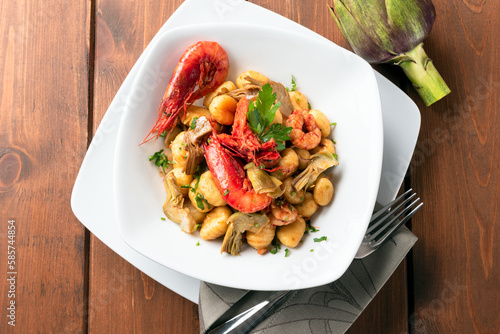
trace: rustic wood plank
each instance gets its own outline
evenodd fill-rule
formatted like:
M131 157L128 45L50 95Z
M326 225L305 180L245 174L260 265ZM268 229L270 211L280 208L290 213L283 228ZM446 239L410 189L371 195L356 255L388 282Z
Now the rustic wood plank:
M414 317L409 320L415 333L498 333L500 329L499 285L500 269L493 262L500 257L500 248L495 240L498 235L500 193L500 149L500 119L499 115L500 77L499 51L500 47L500 1L481 2L434 0L438 15L437 19L426 45L426 50L449 85L452 93L443 100L427 109L420 103L422 118L422 129L412 165L413 186L427 204L413 220L413 231L420 239L414 250L414 269L415 297Z
M116 254L92 235L90 247L89 333L124 333L128 332L147 333L161 332L170 333L194 333L199 331L197 305L176 294L145 275ZM94 106L94 129L96 129L112 99L131 68L152 38L172 13L182 2L181 0L160 2L154 1L139 2L135 1L99 0L96 7L97 13Z
M0 258L0 293L2 304L0 332L27 333L86 332L85 314L86 304L86 264L85 229L74 216L70 207L70 194L80 165L86 151L87 129L88 63L88 44L89 38L88 1L2 1L0 3L0 201L0 247L2 251ZM15 268L7 267L8 219L15 219ZM9 326L6 309L11 300L15 301L16 327ZM9 298L6 272L15 272L15 297Z

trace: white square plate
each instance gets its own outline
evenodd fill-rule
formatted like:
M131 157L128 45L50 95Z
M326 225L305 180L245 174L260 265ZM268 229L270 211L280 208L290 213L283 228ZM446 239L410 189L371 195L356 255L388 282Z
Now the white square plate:
M321 285L338 279L349 266L360 244L374 206L380 179L383 153L383 129L379 94L374 74L370 66L359 57L331 43L284 30L245 24L221 23L190 26L170 30L156 40L140 68L128 97L118 134L114 162L114 197L116 217L123 238L134 249L149 258L169 268L198 279L225 286L245 289L268 290L298 289ZM313 217L313 225L320 227L320 232L304 238L304 242L285 259L283 252L273 255L260 256L248 247L243 249L239 258L220 253L220 242L200 241L200 246L195 246L200 237L181 232L177 224L161 220L165 192L156 168L148 160L149 155L158 150L160 143L140 145L156 120L158 107L175 65L185 49L199 40L215 40L228 52L230 64L228 79L234 80L238 74L246 70L256 70L276 81L288 84L293 73L301 91L307 96L313 108L322 110L330 119L338 124L334 132L340 164L334 171L335 194L333 203ZM312 237L328 237L326 242L314 243Z

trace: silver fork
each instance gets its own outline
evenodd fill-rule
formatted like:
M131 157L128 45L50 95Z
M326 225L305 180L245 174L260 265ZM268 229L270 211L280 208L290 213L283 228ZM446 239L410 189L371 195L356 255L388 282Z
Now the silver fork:
M292 291L280 291L271 293L264 291L251 291L236 303L213 323L204 334L242 334L247 333L271 313L280 304L290 295ZM412 200L417 194L411 194L412 188L373 214L363 241L355 257L358 259L363 258L372 253L377 249L418 211L422 207L423 203L417 204L420 199Z
M372 253L376 250L392 235L403 225L423 206L423 202L418 203L420 198L413 200L417 194L412 193L412 189L409 190L373 214L370 221L369 226L358 251L355 256L356 259L360 259L365 257Z

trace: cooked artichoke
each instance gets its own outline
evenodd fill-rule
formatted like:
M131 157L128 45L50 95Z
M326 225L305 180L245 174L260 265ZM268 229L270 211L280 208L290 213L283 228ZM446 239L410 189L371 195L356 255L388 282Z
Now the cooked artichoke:
M303 189L307 190L311 186L312 186L320 174L329 168L335 166L339 164L335 156L326 150L323 150L311 156L311 161L309 165L292 181L292 184L297 191Z
M226 252L232 255L239 255L242 244L242 234L246 231L251 231L257 234L270 219L265 214L261 214L236 212L227 219L228 227L222 244L221 253Z
M196 221L189 209L185 207L184 202L184 198L182 194L179 186L176 181L176 178L172 170L164 178L164 184L167 195L163 208L165 215L171 220L179 224L182 231L189 233L194 232L194 228L196 224Z

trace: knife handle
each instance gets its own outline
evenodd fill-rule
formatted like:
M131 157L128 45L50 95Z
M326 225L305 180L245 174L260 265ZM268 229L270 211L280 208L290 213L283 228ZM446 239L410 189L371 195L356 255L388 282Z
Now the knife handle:
M287 298L292 291L281 291L275 293L265 300L244 311L211 330L210 329L204 334L246 334L259 323L273 310L282 302Z

